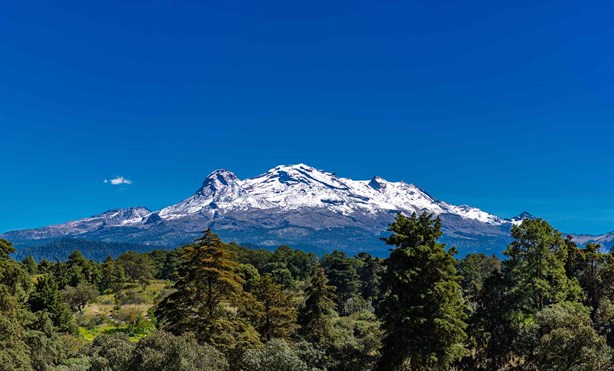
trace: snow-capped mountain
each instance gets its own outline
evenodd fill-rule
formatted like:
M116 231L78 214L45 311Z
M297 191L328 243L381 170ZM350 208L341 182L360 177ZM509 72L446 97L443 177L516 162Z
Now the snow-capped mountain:
M257 177L242 180L229 170L216 170L206 177L202 185L193 195L178 203L154 212L142 207L113 210L92 217L55 226L4 233L1 237L14 241L17 245L32 244L62 237L74 237L107 241L138 242L163 246L173 246L189 242L207 228L211 228L225 239L264 246L286 244L323 251L332 249L386 251L387 247L380 241L395 213L429 212L442 217L444 235L443 241L456 246L463 252L478 251L499 253L508 242L511 226L533 216L525 212L515 218L505 219L467 205L456 206L435 199L417 186L403 182L393 182L377 177L367 180L355 180L346 178L302 164L286 166L278 166Z
M233 173L227 170L216 170L207 177L202 186L194 195L179 203L162 209L158 214L164 220L178 219L195 214L205 214L213 216L222 212L253 209L270 210L295 210L305 208L323 209L344 215L358 213L373 215L383 212L415 212L428 211L438 215L447 213L494 225L500 225L507 222L498 217L468 206L455 206L434 199L415 185L402 182L390 182L377 176L369 181L340 178L334 174L318 170L303 164L289 166L278 166L255 178L241 180Z

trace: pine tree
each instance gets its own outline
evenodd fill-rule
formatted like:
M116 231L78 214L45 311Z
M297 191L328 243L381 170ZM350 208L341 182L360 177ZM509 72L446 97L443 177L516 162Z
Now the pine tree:
M329 285L324 271L321 267L311 280L310 285L305 289L306 300L299 313L299 324L301 328L300 334L309 341L316 344L325 344L331 340L332 323L331 320L331 313L336 307L334 300L335 296L334 294L335 288Z
M197 239L193 245L185 247L183 261L178 270L178 279L175 285L176 292L164 299L157 308L156 315L160 322L160 328L178 335L193 332L200 341L210 343L217 346L226 352L236 354L240 350L258 343L257 333L242 319L228 310L228 305L240 309L251 297L243 291L243 280L239 274L240 265L236 260L236 254L213 233L208 229L202 238Z
M118 264L109 256L107 256L101 268L101 275L99 283L99 290L104 293L105 291L109 290L113 292L119 290L124 282L126 281L126 277L122 267Z
M524 309L533 312L543 309L546 305L567 300L572 301L580 297L581 290L577 280L568 278L565 268L568 256L568 247L562 237L561 233L552 228L547 222L541 219L525 219L521 224L513 227L510 235L515 239L504 252L509 258L504 264L512 279L515 283L515 290L522 296L524 303Z
M386 243L395 247L384 263L385 269L382 279L382 290L383 298L378 311L385 334L383 341L382 357L378 365L378 370L395 370L407 367L414 369L444 369L465 353L463 342L465 338L464 305L461 296L460 278L456 272L454 255L444 249L444 245L436 242L441 235L441 221L423 212L420 216L413 214L410 218L399 214L390 226L391 236L385 239Z
M23 265L27 270L30 275L33 275L37 273L38 267L35 261L31 255L28 255L27 257L23 259L22 263Z
M337 307L341 309L346 301L358 293L359 280L353 259L348 258L346 254L343 252L335 250L330 254L323 256L322 263L329 283L336 288L335 293L335 300Z
M28 303L32 312L46 311L53 322L54 325L59 331L73 333L76 329L73 322L72 315L69 309L63 302L60 295L57 284L51 276L46 275L39 278L35 286L35 290L30 296Z
M360 252L357 257L362 263L357 270L360 282L360 293L365 300L375 306L378 301L380 294L380 281L383 268L379 260L364 252Z
M273 278L269 275L263 275L254 288L254 295L261 305L261 309L258 314L256 321L256 327L264 340L268 341L274 338L285 338L291 335L298 326L296 323L297 317L297 312L292 295L284 291L282 286L274 282Z

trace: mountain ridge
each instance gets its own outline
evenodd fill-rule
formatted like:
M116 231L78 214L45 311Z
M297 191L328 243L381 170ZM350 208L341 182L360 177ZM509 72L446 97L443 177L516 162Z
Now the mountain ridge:
M83 238L111 242L127 242L170 247L189 242L204 229L211 228L228 240L266 246L288 244L321 250L340 249L351 251L386 251L386 247L379 239L385 235L387 226L397 212L410 213L430 212L442 218L444 236L441 241L458 247L461 253L476 252L500 253L509 241L509 231L513 225L533 216L525 211L516 217L505 219L468 205L453 205L436 199L420 188L404 181L394 182L375 176L369 180L353 180L303 164L277 166L258 176L242 180L231 171L222 168L211 172L193 194L179 202L155 211L142 207L109 210L91 217L52 226L4 233L0 237L12 240L19 246L61 238ZM611 237L576 235L579 240L597 240L611 245L614 239L614 232Z

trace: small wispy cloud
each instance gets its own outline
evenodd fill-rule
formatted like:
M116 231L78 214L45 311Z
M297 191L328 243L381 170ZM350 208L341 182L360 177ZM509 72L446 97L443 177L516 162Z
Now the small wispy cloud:
M111 179L105 179L104 182L105 184L118 185L124 185L122 184L128 185L133 183L133 181L122 176L118 176L118 177Z

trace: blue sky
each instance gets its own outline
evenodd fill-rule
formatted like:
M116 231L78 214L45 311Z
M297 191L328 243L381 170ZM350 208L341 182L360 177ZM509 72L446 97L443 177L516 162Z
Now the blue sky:
M155 210L189 196L212 169L228 168L243 178L257 175L278 164L304 163L356 179L370 179L373 175L415 183L435 197L451 203L469 204L507 218L527 210L565 231L597 234L614 230L614 3L610 1L475 1L310 1L244 2L170 1L44 2L8 0L0 4L0 231L36 227L89 216L112 208L142 205ZM104 181L121 176L133 183L114 185Z

